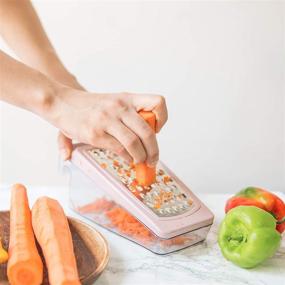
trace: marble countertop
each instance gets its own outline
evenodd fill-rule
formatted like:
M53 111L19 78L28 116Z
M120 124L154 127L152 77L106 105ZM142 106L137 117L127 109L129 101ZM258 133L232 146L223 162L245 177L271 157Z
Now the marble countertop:
M217 243L217 232L218 226L224 216L223 209L225 202L229 195L223 194L205 194L197 196L215 213L215 220L206 240L203 242L184 250L164 256L157 255L153 253L90 222L84 219L85 222L92 225L104 235L109 242L110 250L110 260L106 269L95 283L99 285L134 285L153 285L151 284L160 285L194 285L203 284L208 285L217 284L221 285L225 284L238 285L278 285L284 284L285 276L285 237L283 234L283 241L281 246L275 256L258 267L250 270L242 269L225 260L222 256ZM81 218L68 208L68 193L67 188L28 187L30 203L32 204L37 197L44 195L58 199L60 201L68 215ZM0 189L0 210L5 210L9 208L9 201L10 197L9 188L2 186Z

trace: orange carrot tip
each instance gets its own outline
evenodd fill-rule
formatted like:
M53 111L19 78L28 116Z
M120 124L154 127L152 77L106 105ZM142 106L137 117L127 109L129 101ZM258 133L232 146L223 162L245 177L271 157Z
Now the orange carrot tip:
M144 186L149 186L154 183L155 183L156 177L156 168L154 167L150 167L145 163L140 163L135 165L135 167L136 179L139 185ZM154 113L150 111L140 111L139 113L146 122L152 129L155 133L156 127L156 117Z
M136 164L135 168L136 174L136 179L139 185L144 186L149 186L154 183L155 183L156 179L156 168L154 167L149 167L144 163L138 163L140 164Z
M7 270L8 279L11 285L38 285L42 283L43 277L43 265L37 249L33 232L31 218L31 212L29 206L26 188L22 184L17 184L12 187L11 196L10 221L10 232L9 255Z

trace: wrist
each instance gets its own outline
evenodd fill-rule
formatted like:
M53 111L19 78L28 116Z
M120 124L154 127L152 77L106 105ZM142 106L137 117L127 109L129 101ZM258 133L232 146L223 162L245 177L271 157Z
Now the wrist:
M31 100L32 104L26 109L30 109L34 113L38 115L53 124L56 120L58 106L60 102L58 95L59 91L61 87L58 83L50 79L39 72L38 76L37 85L36 84L32 94L31 94L33 99Z
M41 105L41 117L42 117L53 125L60 129L64 124L66 113L69 113L73 106L75 100L76 105L78 100L78 95L81 95L82 91L77 91L69 87L59 83L53 80L49 80L50 86L45 90L40 103Z
M84 90L84 89L78 82L76 77L68 71L66 69L64 66L54 66L48 71L47 75L52 79L63 85L73 88L73 89Z
M75 89L84 89L78 82L75 76L67 70L67 69L63 64L58 57L55 52L49 52L43 57L43 61L39 70L50 78L62 84Z

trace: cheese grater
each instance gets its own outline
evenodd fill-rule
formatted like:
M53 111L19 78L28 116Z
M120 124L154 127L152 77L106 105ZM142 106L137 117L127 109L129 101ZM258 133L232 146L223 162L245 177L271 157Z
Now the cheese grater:
M121 157L110 151L82 144L77 144L74 149L71 161L67 163L70 170L70 202L72 208L81 215L110 230L141 245L158 254L166 254L192 245L205 239L213 220L213 214L189 189L174 173L161 162L156 165L156 182L149 186L141 186L136 183L134 166L126 164Z

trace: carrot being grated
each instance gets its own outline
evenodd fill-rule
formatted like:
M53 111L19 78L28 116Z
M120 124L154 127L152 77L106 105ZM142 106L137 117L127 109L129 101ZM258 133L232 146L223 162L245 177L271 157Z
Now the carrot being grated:
M139 163L135 165L136 178L138 182L139 185L145 186L149 186L154 183L155 183L156 179L156 167L149 167L145 162L143 163ZM155 133L156 130L156 117L154 113L150 111L140 111L139 113L142 117L148 124Z

